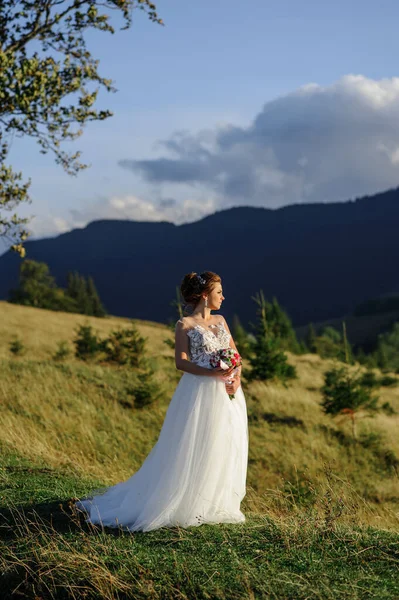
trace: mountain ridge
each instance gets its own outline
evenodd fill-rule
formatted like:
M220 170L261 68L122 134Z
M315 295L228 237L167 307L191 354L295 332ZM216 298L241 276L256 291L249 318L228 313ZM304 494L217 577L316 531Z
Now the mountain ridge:
M182 278L186 272L210 270L221 273L226 299L222 307L223 315L231 319L236 313L245 325L256 319L256 306L252 298L260 288L268 299L275 295L291 316L295 325L337 317L350 313L358 303L381 294L397 292L399 287L394 265L399 261L399 188L378 194L337 203L295 204L274 209L248 206L233 207L218 211L195 222L177 225L166 220L161 222L100 219L55 237L26 242L27 258L47 262L59 286L66 286L67 271L76 270L86 276L92 276L107 310L114 315L146 319L163 322L176 316L171 304ZM9 289L17 285L19 257L10 251L0 257L0 298L6 299Z

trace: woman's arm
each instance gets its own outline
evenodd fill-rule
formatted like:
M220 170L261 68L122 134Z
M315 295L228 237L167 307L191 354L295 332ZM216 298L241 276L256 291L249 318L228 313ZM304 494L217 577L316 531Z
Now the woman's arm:
M239 353L239 352L236 346L232 335L225 319L221 314L220 316L226 330L230 335L230 347L234 349L235 351ZM238 368L237 366L237 376L240 377L242 368L240 365Z

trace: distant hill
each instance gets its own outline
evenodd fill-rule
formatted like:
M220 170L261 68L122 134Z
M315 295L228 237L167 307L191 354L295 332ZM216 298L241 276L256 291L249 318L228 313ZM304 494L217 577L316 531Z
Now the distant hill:
M342 333L342 322L345 321L347 335L350 343L356 346L361 346L367 352L374 350L379 334L391 330L394 323L399 321L399 310L381 313L369 314L360 316L352 315L347 315L343 317L324 320L319 322L313 323L316 334L319 335L325 327L330 326L338 330ZM298 339L306 339L308 331L308 325L303 325L295 328Z
M332 327L338 330L342 333L344 320L349 341L356 346L361 346L365 352L371 352L375 349L379 334L390 331L395 323L399 321L399 295L385 294L377 298L373 298L361 303L355 307L352 314L312 323L315 333L319 336L325 327ZM298 338L302 340L306 339L308 331L308 324L294 328Z
M236 313L245 325L256 319L256 305L251 297L261 288L267 298L277 297L297 326L313 321L322 321L351 313L357 305L374 297L399 292L399 279L396 266L399 262L399 188L387 192L343 203L290 205L276 210L251 207L233 208L215 213L196 222L177 226L167 222L147 222L100 220L50 239L31 241L26 244L27 258L47 262L59 286L66 286L67 270L76 270L84 275L93 277L101 298L110 314L164 322L176 315L171 303L175 296L175 288L185 273L191 271L213 270L221 274L226 298L221 310L228 320ZM0 258L0 298L6 299L9 289L17 284L20 257L9 251Z

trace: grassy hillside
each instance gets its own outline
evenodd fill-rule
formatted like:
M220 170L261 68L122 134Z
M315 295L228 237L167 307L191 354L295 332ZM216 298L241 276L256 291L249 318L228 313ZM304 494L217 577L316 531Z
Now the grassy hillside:
M126 325L133 321L137 324L142 335L149 336L149 351L158 353L159 347L163 347L162 341L166 328L159 323L114 317L99 318L69 313L58 312L11 304L0 300L0 358L9 358L8 345L14 335L18 335L23 338L28 350L28 357L37 360L44 360L49 359L55 350L58 341L65 340L71 343L75 335L75 329L81 324L89 322L103 337L113 329Z
M129 405L129 394L137 376L133 369L86 363L71 358L59 363L51 359L59 340L72 341L77 325L88 321L103 335L130 322L119 318L98 319L0 303L0 499L2 526L0 567L7 590L19 585L28 597L73 597L71 585L78 578L89 597L125 598L198 597L248 597L300 598L368 598L373 589L383 598L399 598L398 564L399 520L399 476L394 458L399 456L399 386L379 390L381 402L388 401L398 414L361 418L359 425L359 442L353 442L347 421L338 422L323 414L319 406L323 372L330 364L313 355L289 356L300 377L286 388L282 385L257 382L243 385L247 401L250 429L250 448L246 498L241 506L248 519L242 526L202 527L185 530L157 531L136 536L115 535L106 530L96 533L71 512L70 499L125 479L137 470L157 439L168 404L181 374L175 370L172 350L162 341L173 334L163 325L137 320L137 327L148 339L148 351L163 391L161 400L140 410ZM25 356L13 358L7 346L15 333L23 339L27 349Z

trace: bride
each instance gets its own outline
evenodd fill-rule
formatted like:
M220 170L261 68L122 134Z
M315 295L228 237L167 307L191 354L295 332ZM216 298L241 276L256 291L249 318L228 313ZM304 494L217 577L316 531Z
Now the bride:
M86 522L135 531L145 532L164 527L178 526L183 527L198 526L204 523L237 523L246 521L239 505L245 496L248 453L248 425L245 398L240 383L240 367L232 383L225 383L221 376L231 376L233 369L211 368L210 358L215 351L229 347L237 349L223 315L212 315L211 311L218 311L224 299L221 278L210 270L200 274L188 273L181 282L181 293L186 304L191 307L191 314L177 321L175 329L175 366L183 372L169 405L158 439L138 471L127 480L106 489L105 493L76 500L76 508L85 513ZM228 394L235 394L231 400Z

